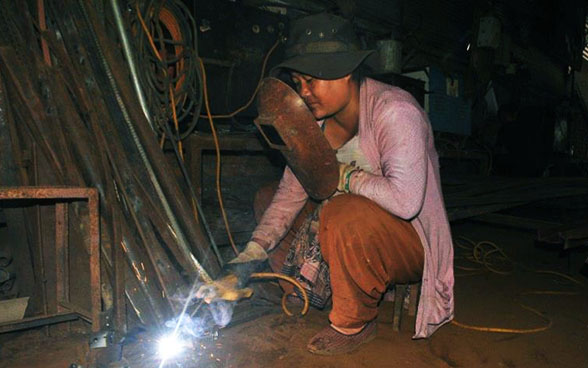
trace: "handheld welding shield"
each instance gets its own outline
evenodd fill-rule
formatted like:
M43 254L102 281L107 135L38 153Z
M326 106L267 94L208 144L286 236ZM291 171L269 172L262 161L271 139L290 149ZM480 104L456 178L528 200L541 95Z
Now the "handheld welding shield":
M280 150L295 175L310 197L319 200L327 198L333 194L337 188L339 176L339 168L335 152L330 146L314 117L302 99L290 86L278 79L270 77L262 81L257 97L258 109L258 117L253 121L270 147Z

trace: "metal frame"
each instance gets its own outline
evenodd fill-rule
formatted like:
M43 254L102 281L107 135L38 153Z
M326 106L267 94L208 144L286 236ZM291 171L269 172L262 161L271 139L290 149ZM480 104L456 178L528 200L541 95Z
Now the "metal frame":
M189 166L190 178L194 186L197 197L201 200L202 192L202 152L206 150L215 150L215 144L212 134L192 134L187 139L185 145L188 157L187 161ZM221 151L236 151L261 152L265 150L260 140L255 134L247 133L238 133L240 134L223 135L219 135L219 147Z
M45 314L24 319L0 324L0 333L72 320L76 316L92 323L92 331L96 332L100 330L101 294L100 265L99 199L98 191L94 188L66 187L0 187L0 200L37 199L47 199L55 201L55 240L56 262L56 304L53 308L58 312L53 314ZM68 200L87 200L89 212L90 262L91 311L85 310L79 306L72 304L69 297L69 284L70 278L68 265L69 261L68 224Z

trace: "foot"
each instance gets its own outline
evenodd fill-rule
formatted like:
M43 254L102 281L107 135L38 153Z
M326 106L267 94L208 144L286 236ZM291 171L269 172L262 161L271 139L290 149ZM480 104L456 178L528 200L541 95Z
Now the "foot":
M330 326L338 332L339 332L345 335L352 335L356 334L360 332L364 329L367 324L357 328L345 328L336 326L332 324Z
M323 329L312 338L307 346L308 350L312 353L320 355L335 355L348 353L356 349L360 346L372 340L376 337L377 328L375 320L365 325L363 329L357 333L349 335L339 332L330 326Z

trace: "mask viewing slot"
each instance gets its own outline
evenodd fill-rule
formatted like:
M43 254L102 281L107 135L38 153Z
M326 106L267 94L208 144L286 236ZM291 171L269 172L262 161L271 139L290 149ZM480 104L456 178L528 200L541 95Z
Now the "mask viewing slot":
M263 119L256 119L255 124L270 147L275 149L282 150L290 150L289 148L276 128L270 123L264 121L260 121Z

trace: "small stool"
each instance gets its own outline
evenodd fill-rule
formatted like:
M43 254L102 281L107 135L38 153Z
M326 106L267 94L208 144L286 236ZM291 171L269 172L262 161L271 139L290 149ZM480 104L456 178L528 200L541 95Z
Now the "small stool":
M408 316L415 316L418 304L418 300L420 295L421 282L410 284L395 284L394 287L393 325L393 330L397 332L400 331L400 326L402 315L402 310L405 303L405 298L409 296L408 311Z

